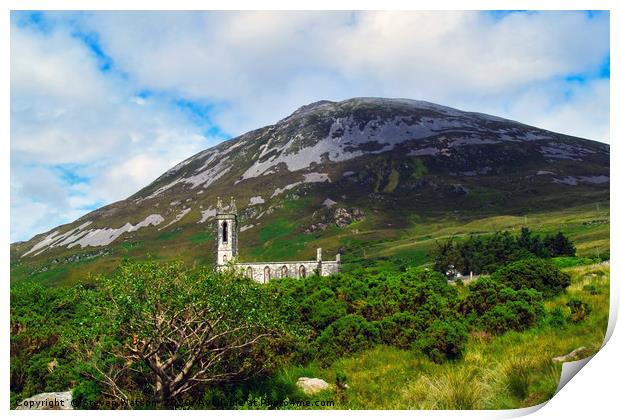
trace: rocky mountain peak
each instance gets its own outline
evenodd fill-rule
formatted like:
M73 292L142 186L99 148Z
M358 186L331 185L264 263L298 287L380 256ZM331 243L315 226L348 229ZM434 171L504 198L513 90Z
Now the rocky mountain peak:
M418 212L461 209L472 205L479 211L491 209L495 206L520 206L533 194L544 191L553 196L565 189L605 190L609 184L609 145L568 136L488 115L463 111L423 101L400 99L360 97L337 102L324 100L305 105L275 124L257 129L203 151L174 166L155 181L127 199L92 212L75 221L12 247L14 256L27 258L75 252L82 249L112 246L134 238L156 237L168 231L189 232L203 229L215 217L217 197L235 196L240 214L242 238L256 238L257 232L293 207L299 213L294 216L300 232L310 232L319 236L334 234L331 229L345 229L347 224L329 222L342 219L353 222L399 216L401 211ZM485 209L480 208L476 197L495 197L485 202ZM366 216L344 218L333 215L354 213Z

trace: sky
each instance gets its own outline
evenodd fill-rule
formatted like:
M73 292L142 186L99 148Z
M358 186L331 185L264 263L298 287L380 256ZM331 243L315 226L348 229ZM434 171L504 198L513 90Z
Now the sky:
M180 161L222 141L279 120L302 105L319 100L340 100L361 96L412 98L504 117L554 131L609 143L610 26L608 12L527 11L339 12L12 12L10 37L11 115L11 242L25 240L61 224L70 222L90 211L133 194Z

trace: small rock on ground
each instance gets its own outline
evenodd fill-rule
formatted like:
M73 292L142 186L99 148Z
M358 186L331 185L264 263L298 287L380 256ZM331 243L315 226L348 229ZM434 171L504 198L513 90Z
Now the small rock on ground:
M329 389L331 385L322 379L316 378L300 377L297 381L297 386L304 392L309 395L312 395L326 389Z
M584 347L580 347L576 349L565 355L552 358L552 361L556 362L561 363L578 360L585 357L585 354L587 349Z

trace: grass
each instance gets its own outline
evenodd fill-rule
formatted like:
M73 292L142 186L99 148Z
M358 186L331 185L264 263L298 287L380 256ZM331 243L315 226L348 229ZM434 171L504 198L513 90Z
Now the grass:
M321 394L322 398L340 400L335 409L509 409L538 405L554 396L561 374L561 364L552 361L553 357L566 354L579 347L586 347L586 356L596 353L601 346L607 327L609 296L609 263L567 268L572 280L567 292L546 303L547 309L559 308L566 309L566 301L575 296L592 305L593 311L583 322L575 324L569 322L562 328L553 327L544 322L534 328L521 332L511 332L494 337L484 333L472 333L468 341L463 357L460 361L436 364L414 350L402 350L382 345L355 355L342 358L325 369L317 365L285 367L275 374L276 381L293 386L299 376L320 377L333 384L337 371L347 375L348 390L339 398L333 390Z
M192 243L197 244L211 243L214 239L214 235L212 232L204 231L198 231L198 232L189 237L189 239Z
M261 228L259 235L259 239L263 242L267 242L276 238L288 235L292 233L295 229L295 224L293 221L282 219L284 218L278 218L271 223Z

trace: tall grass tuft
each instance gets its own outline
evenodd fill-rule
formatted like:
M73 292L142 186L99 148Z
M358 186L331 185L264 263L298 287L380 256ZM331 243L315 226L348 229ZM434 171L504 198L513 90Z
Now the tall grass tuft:
M485 404L488 385L479 380L480 374L479 369L466 369L454 366L450 366L443 373L433 376L422 376L406 392L408 399L413 402L414 406L421 409L450 409L471 410L484 408Z
M532 381L532 374L533 367L531 363L524 359L518 358L509 362L506 374L506 384L510 393L519 400L524 400L529 394Z

